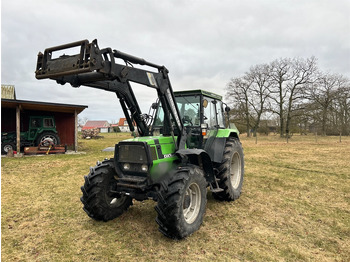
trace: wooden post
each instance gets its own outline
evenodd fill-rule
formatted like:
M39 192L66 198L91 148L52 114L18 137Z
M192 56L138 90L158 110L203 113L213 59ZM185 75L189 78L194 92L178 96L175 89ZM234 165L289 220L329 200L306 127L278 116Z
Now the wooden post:
M16 148L18 155L20 152L21 143L20 138L20 105L17 105L16 108Z
M74 149L76 153L78 150L78 126L77 128L78 123L77 110L75 110L74 114L75 122L74 120L75 125L74 132Z

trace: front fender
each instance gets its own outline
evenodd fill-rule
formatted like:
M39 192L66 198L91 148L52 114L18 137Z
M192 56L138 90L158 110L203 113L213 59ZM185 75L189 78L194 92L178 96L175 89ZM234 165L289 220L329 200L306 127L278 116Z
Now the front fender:
M211 183L215 182L215 176L212 162L210 157L206 151L202 149L181 149L176 152L176 154L179 158L187 163L190 163L199 166L204 170L205 176L206 179L208 183Z

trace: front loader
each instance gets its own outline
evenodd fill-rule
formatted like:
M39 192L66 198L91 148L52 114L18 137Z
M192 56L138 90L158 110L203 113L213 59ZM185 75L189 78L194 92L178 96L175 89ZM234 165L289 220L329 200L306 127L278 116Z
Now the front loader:
M43 53L39 52L35 74L37 79L51 79L60 84L70 83L73 87L86 86L113 92L117 95L131 131L137 131L139 136L122 141L115 145L114 158L96 164L85 178L85 183L81 188L83 194L81 198L84 211L95 220L109 221L119 216L131 206L133 199L140 201L152 199L156 202L157 222L161 233L171 238L181 239L198 230L203 220L207 201L207 187L217 200L230 201L238 199L241 193L244 173L244 158L238 131L234 125L226 128L224 114L230 108L224 107L221 96L201 90L174 92L169 79L167 68L110 48L100 49L96 41L85 40L46 49ZM157 90L158 101L151 106L156 110L154 117L141 112L132 88L131 81ZM52 56L56 52L62 52L72 48L79 48L79 53L72 55ZM156 70L149 70L134 67L134 65L142 65Z

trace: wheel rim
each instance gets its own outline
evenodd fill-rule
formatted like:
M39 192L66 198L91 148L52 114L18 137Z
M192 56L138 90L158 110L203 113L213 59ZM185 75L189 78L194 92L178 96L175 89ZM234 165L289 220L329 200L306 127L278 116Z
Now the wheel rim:
M13 147L10 145L6 145L4 146L4 150L7 154L9 150L13 150Z
M230 174L230 178L231 184L234 189L237 189L239 186L241 179L241 159L239 154L237 153L239 152L235 152L232 158L231 163Z
M52 135L46 135L41 139L40 143L43 143L44 146L47 146L51 144L51 143L55 145L57 144L57 139Z
M112 207L117 207L121 205L125 202L126 198L126 196L121 196L123 197L115 198L111 199L110 203L108 204Z
M185 221L189 224L193 223L196 219L199 213L201 204L201 192L199 187L197 183L193 183L187 188L186 193L183 202L183 213Z

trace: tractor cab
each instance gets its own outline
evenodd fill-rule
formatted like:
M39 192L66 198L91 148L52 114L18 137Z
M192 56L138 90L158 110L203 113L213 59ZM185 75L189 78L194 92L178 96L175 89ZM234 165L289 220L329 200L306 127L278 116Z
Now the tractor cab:
M55 124L55 120L54 117L50 116L31 116L29 122L29 126L28 135L27 139L33 141L37 139L38 135L44 132L52 132L57 133Z
M212 143L210 137L215 137L220 129L225 129L224 112L223 107L222 96L202 90L192 90L190 91L186 91L174 92L176 103L181 117L187 132L187 148L195 148L204 149L207 142ZM153 132L163 134L164 116L163 106L159 105L153 125Z

